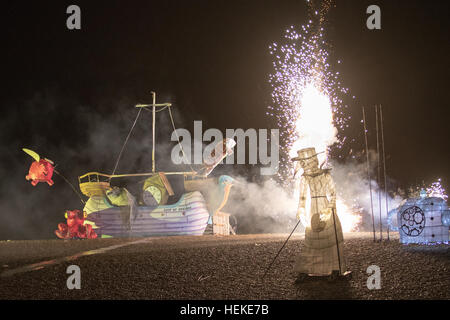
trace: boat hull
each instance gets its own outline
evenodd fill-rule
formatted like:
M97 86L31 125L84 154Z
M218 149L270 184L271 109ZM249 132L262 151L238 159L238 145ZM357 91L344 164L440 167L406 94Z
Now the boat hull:
M116 207L94 212L88 215L86 219L88 223L92 224L96 233L100 236L125 237L177 236L178 235L203 235L210 217L205 200L200 192L196 191L183 194L178 202L172 205L168 205L153 207L142 206L130 207Z

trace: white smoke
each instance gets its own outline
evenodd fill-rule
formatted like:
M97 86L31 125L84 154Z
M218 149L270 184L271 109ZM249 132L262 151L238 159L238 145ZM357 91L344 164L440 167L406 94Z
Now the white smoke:
M290 232L296 222L296 214L298 202L294 197L274 180L267 180L261 183L249 182L241 177L235 177L237 183L234 185L227 204L226 210L237 217L238 223L238 233L259 233L282 232Z
M370 151L371 165L370 171L371 175L370 184L368 178L366 162L360 162L352 161L344 163L333 163L333 169L331 173L335 182L337 191L338 197L342 199L350 209L361 212L362 220L360 227L358 228L360 231L372 229L372 208L376 228L379 228L380 214L384 230L386 230L387 220L387 213L400 205L404 198L397 195L386 194L383 185L380 187L376 180L377 177L375 167L376 152ZM371 197L370 188L372 192L372 202ZM386 206L386 196L387 198L387 209Z
M344 231L369 231L373 230L372 221L372 206L375 229L379 231L380 212L381 214L382 228L386 232L387 222L387 212L398 207L404 199L398 195L384 192L384 186L380 188L376 180L376 170L375 166L376 152L370 151L371 163L371 174L370 185L372 189L372 204L370 197L370 191L366 163L353 160L345 163L333 162L331 172L336 186L337 200L337 212L342 224ZM237 182L233 187L230 197L226 207L226 211L238 217L238 233L285 232L290 232L296 222L296 213L298 205L298 194L286 189L274 180L267 180L261 183L249 182L238 176ZM304 232L304 227L301 223L297 231ZM388 207L386 209L386 195Z

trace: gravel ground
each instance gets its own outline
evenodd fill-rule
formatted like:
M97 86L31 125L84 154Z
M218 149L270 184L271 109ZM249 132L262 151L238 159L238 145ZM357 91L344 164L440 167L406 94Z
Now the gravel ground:
M269 299L450 299L450 245L425 246L400 244L395 234L390 242L374 243L370 233L345 234L344 246L349 270L353 271L351 279L341 279L331 282L323 278L310 278L300 285L294 285L295 275L293 271L294 262L303 245L302 236L294 236L288 243L267 275L265 280L261 281L262 275L288 235L244 235L224 237L211 236L154 238L148 243L130 245L99 254L86 256L37 270L0 278L0 299L248 299L252 300ZM69 255L82 251L123 243L131 239L99 239L80 241L22 241L0 242L0 272L26 264ZM66 267L72 263L81 267L82 290L68 290L66 286ZM368 276L366 270L371 264L381 267L381 290L369 290L366 285Z

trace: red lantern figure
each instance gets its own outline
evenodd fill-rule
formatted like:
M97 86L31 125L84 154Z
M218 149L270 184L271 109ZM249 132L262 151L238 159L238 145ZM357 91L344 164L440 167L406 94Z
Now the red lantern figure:
M28 175L26 177L27 180L31 180L31 185L35 186L40 182L47 182L51 187L54 183L51 178L52 178L53 173L54 169L53 164L50 160L45 159L41 159L38 163L38 161L33 162L30 167Z
M97 235L93 229L91 225L84 225L85 217L83 212L79 210L73 210L71 211L67 211L66 214L67 224L61 223L58 226L58 230L55 231L55 233L59 238L64 239L71 239L75 238L86 239L93 239L97 238Z
M26 180L31 180L31 185L36 186L40 182L47 182L51 186L55 183L51 180L54 170L54 164L51 160L47 159L40 159L40 156L32 150L26 149L25 148L22 150L31 156L36 160L31 164L28 175L26 176Z

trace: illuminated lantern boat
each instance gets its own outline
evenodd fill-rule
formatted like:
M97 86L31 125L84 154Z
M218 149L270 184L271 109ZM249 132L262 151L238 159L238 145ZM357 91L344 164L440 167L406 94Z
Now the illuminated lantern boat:
M221 212L228 199L233 180L231 177L223 175L218 178L207 178L210 172L228 155L232 154L235 142L229 138L219 142L204 165L199 171L183 172L157 172L155 164L155 114L160 111L168 109L175 132L176 130L172 116L170 103L156 104L156 99L153 91L153 104L139 104L135 106L140 109L151 108L153 116L153 133L152 172L148 173L122 174L104 174L96 172L88 173L78 178L81 192L89 198L84 207L84 211L87 215L84 224L91 224L97 235L103 237L128 237L182 235L203 235L208 224L213 224L213 234L229 234L229 228L223 231L218 228L219 224L224 224L229 227L229 214ZM145 181L142 186L140 195L133 195L125 188L110 185L110 179L123 177L146 177ZM166 205L168 197L175 195L166 175L183 175L186 193L182 194L177 203ZM135 124L141 112L139 110ZM116 169L121 154L116 163Z
M423 195L419 198L406 199L398 208L389 212L388 218L388 222L391 229L400 233L400 242L407 244L411 243L428 244L449 243L450 212L445 200L439 197L427 197ZM393 226L392 218L396 215L397 226Z
M219 178L217 183L211 188L207 198L208 202L200 191L196 191L184 193L176 203L170 205L138 206L134 197L125 190L128 196L125 202L114 205L107 193L112 189L107 181L101 181L103 174L95 173L90 173L80 177L80 187L83 193L90 197L83 210L88 214L84 224L91 224L93 228L99 237L136 237L159 236L192 235L203 235L206 228L212 217L220 215L220 211L227 201L232 184L232 178L224 175ZM192 180L192 181L213 183L213 179Z

